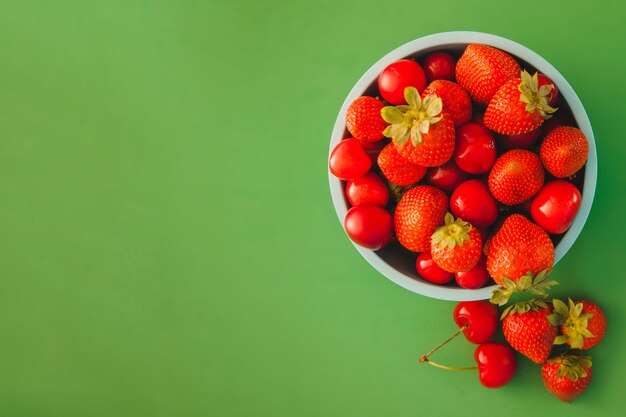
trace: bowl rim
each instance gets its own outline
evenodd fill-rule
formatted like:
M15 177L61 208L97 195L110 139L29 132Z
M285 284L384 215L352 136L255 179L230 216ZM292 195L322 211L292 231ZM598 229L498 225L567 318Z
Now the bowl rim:
M555 265L570 249L580 234L589 215L595 194L597 175L597 154L595 141L590 121L581 101L569 83L555 67L537 53L514 41L500 36L487 33L471 31L452 31L432 34L408 42L396 48L381 58L368 69L353 87L345 99L337 117L332 131L329 149L329 156L334 146L342 140L345 129L345 115L347 108L352 101L363 94L387 65L397 60L422 52L427 49L447 47L473 43L489 45L503 50L531 64L552 80L557 86L560 93L568 104L580 129L585 135L589 144L588 160L586 165L580 210L573 223L555 249ZM473 290L434 284L420 278L416 279L399 271L380 258L374 251L362 247L352 242L359 253L380 273L393 282L410 291L432 298L454 301L465 301L487 299L496 285ZM342 182L329 172L329 183L332 200L341 225L349 207L343 191Z

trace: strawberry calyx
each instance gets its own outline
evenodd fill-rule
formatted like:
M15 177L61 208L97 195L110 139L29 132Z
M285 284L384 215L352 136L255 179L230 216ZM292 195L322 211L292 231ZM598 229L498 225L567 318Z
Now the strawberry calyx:
M409 105L387 106L381 109L381 116L386 122L390 124L383 132L384 136L391 138L396 143L400 145L405 143L410 139L414 146L418 146L423 141L423 135L428 133L431 125L435 124L442 119L441 114L443 108L442 99L434 95L428 95L422 100L417 89L413 87L407 87L404 91L405 100Z
M505 318L507 315L516 313L519 314L523 314L530 311L538 311L549 307L543 299L536 298L530 300L518 302L513 304L509 306L503 311L501 316L501 320Z
M545 298L548 295L546 290L559 283L553 280L547 281L548 275L548 270L544 270L535 275L529 270L526 275L523 276L516 281L504 277L502 278L503 286L500 287L493 290L490 300L491 303L501 306L507 304L513 293L520 292L525 292Z
M588 330L588 321L593 317L593 313L582 313L583 307L583 303L574 303L569 297L567 306L563 301L556 299L552 301L554 309L552 314L547 317L551 324L564 327L563 334L556 337L554 341L556 345L568 343L572 348L577 349L583 348L583 338L591 338L595 335Z
M571 354L563 355L552 358L547 361L549 363L559 364L559 367L557 371L557 377L566 377L575 382L580 378L583 378L589 376L587 370L592 367L592 358L589 356L583 356Z
M463 246L464 243L470 241L469 234L473 227L469 222L464 221L460 218L454 219L454 216L448 212L444 218L445 225L437 228L431 237L431 243L434 245L439 245L440 248L448 247L448 249L452 249L456 246Z
M539 87L538 73L536 72L531 76L526 70L522 70L520 74L521 82L518 87L521 94L520 97L520 101L526 104L526 111L532 113L538 110L542 118L547 119L559 109L554 108L549 105L550 94L553 88L553 84L547 84Z

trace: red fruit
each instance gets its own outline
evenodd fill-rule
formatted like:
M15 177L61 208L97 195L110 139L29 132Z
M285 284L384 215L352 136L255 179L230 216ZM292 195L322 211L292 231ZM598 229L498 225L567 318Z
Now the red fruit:
M523 134L517 135L496 135L496 141L499 147L504 150L517 149L527 149L533 146L537 140L541 136L542 130L542 126L532 131Z
M430 250L430 239L436 228L444 223L444 218L448 205L448 199L444 192L434 187L422 185L411 188L405 192L396 208L394 216L394 222L395 230L399 243L409 250L416 252L426 252Z
M551 89L547 96L548 100L548 104L553 107L556 105L558 97L558 90L555 84L546 76L542 74L538 74L538 84L540 88L545 85L550 85Z
M461 328L465 327L463 331L466 339L472 343L479 344L483 343L490 339L496 332L499 322L499 312L497 307L488 301L483 300L477 301L463 301L458 303L453 312L453 318L456 324Z
M363 141L370 142L379 140L384 137L383 132L388 125L382 118L380 112L384 106L383 102L373 97L361 96L353 101L348 108L346 114L346 126L349 132L356 138Z
M592 362L591 357L584 357L576 355L563 355L551 359L542 366L542 379L547 389L561 401L566 402L571 402L586 390L592 379Z
M329 167L332 174L336 177L342 180L349 180L360 177L369 171L371 167L371 161L358 140L353 138L349 138L343 140L337 144L331 153L329 161Z
M487 227L475 226L476 228L479 232L484 243L485 242L489 236L489 228Z
M574 127L563 126L555 129L546 136L540 148L540 157L547 171L557 178L565 178L573 175L586 163L588 155L588 143L584 134L578 129Z
M381 112L383 119L391 124L384 132L385 136L392 138L396 148L401 155L415 164L427 167L442 165L450 159L454 150L454 125L451 118L447 113L442 111L442 100L434 95L426 96L423 101L414 87L408 87L405 91L405 97L409 106L387 106Z
M369 157L372 163L371 165L376 164L378 156L382 150L386 145L385 141L381 141L371 142L359 141L366 153Z
M465 50L462 56L457 63L455 72L457 82L468 91L473 100L480 104L488 104L491 99L499 88L511 79L519 76L520 72L520 68L517 62L508 54L500 50L489 46L477 44L469 44Z
M532 76L525 71L521 71L521 78L513 78L500 87L487 106L484 117L484 123L487 128L504 135L517 135L529 132L536 129L557 110L548 105L548 86L539 87L537 73Z
M426 174L427 168L415 164L400 155L395 148L394 144L390 143L382 150L378 158L378 164L384 176L391 182L400 186L404 186L413 184L421 180L424 176Z
M479 345L474 353L474 357L478 365L479 375L479 380L484 387L491 388L498 388L507 384L514 376L517 366L517 362L513 351L507 346L503 344L494 342L489 342Z
M463 182L468 179L468 175L465 172L461 171L453 161L449 161L443 165L437 167L433 167L427 170L426 178L427 182L446 191L450 192L460 185Z
M428 55L424 61L424 70L429 81L440 79L447 80L453 80L455 76L455 68L456 62L452 55L446 52L438 51Z
M489 189L494 197L503 204L512 205L520 204L534 196L542 187L544 180L544 171L539 157L535 154L526 150L515 149L507 152L500 156L496 161L489 175L488 180Z
M435 95L441 99L443 104L443 111L449 114L453 121L455 128L469 121L472 115L472 104L471 99L467 92L460 86L452 81L444 80L435 80L428 85L423 91L421 95L423 100L427 95Z
M372 250L378 250L387 244L391 238L392 232L392 217L386 210L378 206L366 205L352 207L347 214L344 223L344 227L348 235L353 242L359 245Z
M445 284L451 281L453 277L452 273L445 271L435 264L430 253L429 252L425 252L418 255L416 262L416 269L418 274L427 281L437 284Z
M496 221L499 211L498 205L492 196L487 186L481 180L471 179L463 183L456 188L452 194L450 200L450 209L452 214L465 220L476 226L486 227L492 224Z
M490 279L490 277L486 267L486 260L483 255L475 267L470 270L466 272L459 272L455 273L455 279L458 285L463 288L470 289L477 289L483 287Z
M415 87L419 92L423 90L426 84L426 76L421 66L413 60L407 59L402 59L387 66L381 73L378 79L378 85L379 91L384 100L393 105L401 105L406 104L404 93L405 88L410 87Z
M509 216L491 239L487 256L487 268L491 276L499 285L503 285L503 279L507 278L514 282L527 275L529 271L534 275L538 275L541 271L550 272L554 262L554 247L551 240L544 230L519 214L514 214Z
M503 311L502 329L507 342L516 350L536 363L544 363L548 358L550 354L554 340L558 333L557 328L550 323L547 318L550 313L550 309L543 300L537 299L521 302L512 305Z
M467 123L456 130L456 145L454 153L454 159L458 167L462 170L470 174L483 174L488 172L496 160L497 154L494 138L492 134L488 129L481 125L476 123Z
M559 234L563 233L571 226L580 207L581 203L581 193L574 185L566 181L556 180L545 184L541 190L532 201L530 208L530 212L534 222L540 226L547 232L553 234Z
M481 111L477 112L473 112L473 115L470 121L470 122L479 124L484 125L483 121L484 115L484 111Z
M553 325L559 326L562 334L555 339L554 344L560 344L567 343L571 348L587 350L597 345L604 337L606 332L607 322L606 316L598 305L590 301L585 301L573 302L570 298L567 305L558 299L553 299L554 313L548 318Z
M346 187L346 195L348 200L352 206L367 205L373 205L383 207L385 207L389 199L389 191L385 183L381 180L379 176L372 172L368 172L363 176L353 180L348 181Z
M446 271L453 272L463 272L471 270L479 261L482 251L482 240L478 231L470 224L464 221L459 218L455 220L451 213L445 214L445 225L436 229L431 238L431 255L436 264Z

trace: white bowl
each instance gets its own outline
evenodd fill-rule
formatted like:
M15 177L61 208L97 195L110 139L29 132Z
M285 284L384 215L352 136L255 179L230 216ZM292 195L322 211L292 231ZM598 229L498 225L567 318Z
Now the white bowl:
M386 66L395 61L406 57L418 55L441 49L461 51L470 43L486 44L503 50L528 63L553 80L563 98L568 104L577 123L589 142L589 154L585 172L581 206L574 222L555 248L555 264L565 255L579 235L588 217L595 193L597 172L597 157L595 143L591 124L580 100L565 78L546 60L531 50L509 39L486 33L462 31L433 34L411 41L390 52L368 69L351 90L344 102L337 117L330 141L330 151L347 135L345 114L349 105L353 100L362 95L375 84L378 76ZM376 270L395 283L413 292L434 298L453 301L488 299L495 285L474 290L465 289L455 286L444 286L433 284L419 277L415 269L414 260L401 251L385 248L378 251L371 251L355 244L356 248L361 254ZM344 183L329 173L331 196L341 225L350 207L344 195Z

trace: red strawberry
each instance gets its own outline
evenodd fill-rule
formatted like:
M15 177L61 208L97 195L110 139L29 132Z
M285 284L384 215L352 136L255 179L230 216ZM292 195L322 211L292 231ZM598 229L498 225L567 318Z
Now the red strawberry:
M516 350L536 363L543 363L548 359L554 340L558 333L557 328L550 323L547 318L550 313L550 309L544 301L540 299L533 299L533 300L516 303L508 307L503 311L502 327L504 335L509 344Z
M557 337L554 343L559 344L567 343L571 348L587 350L595 346L603 339L606 332L607 320L603 312L597 304L589 301L582 301L574 303L570 298L567 305L558 299L553 299L554 312L549 318L552 324L560 327L562 335Z
M469 44L458 62L455 70L457 82L468 91L473 100L480 104L488 104L491 99L499 88L511 79L519 76L520 71L520 67L513 57L506 53L500 50L489 46L477 44Z
M503 285L506 278L514 283L531 273L538 276L542 272L548 273L552 268L554 261L554 246L546 232L540 227L519 214L513 214L507 218L491 240L487 256L487 268L490 274L499 285Z
M586 390L592 379L592 362L591 357L586 357L575 355L562 355L551 359L542 366L542 377L545 387L560 400L564 402L571 402Z
M448 272L466 272L474 268L480 259L482 248L482 239L478 230L469 223L464 221L459 218L455 220L452 214L448 213L445 216L445 225L437 228L431 239L431 254L434 261L439 267Z
M574 127L562 126L551 131L545 138L540 149L540 157L546 169L553 175L558 178L563 178L568 177L574 174L586 163L588 155L588 142L584 134L578 129Z
M428 85L422 92L422 99L429 95L435 95L441 99L443 104L443 110L449 114L453 121L455 128L469 121L472 116L472 103L469 94L459 85L451 81L445 80L435 80Z
M373 97L365 96L361 96L353 101L348 108L346 114L346 125L349 132L356 138L362 141L371 142L379 140L384 137L383 132L388 124L381 118L380 111L385 106L383 102Z
M451 117L442 110L443 105L441 99L433 95L425 96L423 101L415 87L406 87L405 92L405 99L409 105L391 106L384 107L381 112L383 119L390 124L383 132L385 136L391 137L398 152L412 163L426 167L438 166L443 164L449 160L453 154L455 143L455 137L454 124Z
M424 167L414 164L400 155L397 151L392 143L390 143L383 148L378 157L378 164L385 177L391 182L397 185L402 186L410 185L415 183L422 179L426 173L427 169Z
M401 245L410 250L416 252L426 252L430 250L430 243L431 237L437 227L443 224L448 205L448 199L445 193L437 188L431 186L421 185L410 189L404 193L396 208L394 216L394 224L397 237Z
M499 202L509 205L514 205L522 203L535 195L540 190L543 185L544 179L544 171L540 160L538 156L530 151L518 149L514 149L507 152L500 156L494 164L488 178L488 185L492 194Z

